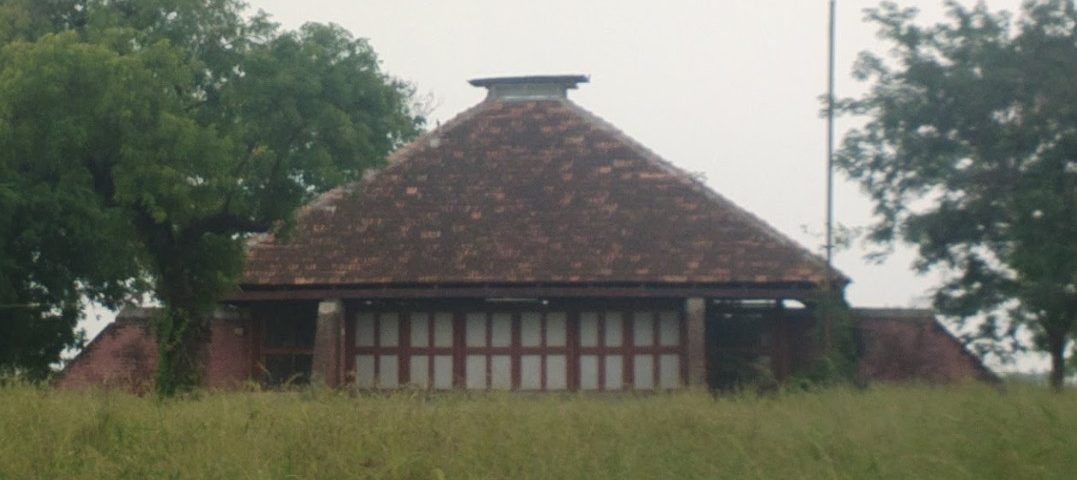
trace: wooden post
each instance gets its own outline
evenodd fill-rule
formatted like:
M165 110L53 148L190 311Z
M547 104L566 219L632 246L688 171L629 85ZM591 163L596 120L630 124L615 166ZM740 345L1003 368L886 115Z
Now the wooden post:
M341 348L341 333L344 320L344 310L342 301L338 299L322 300L318 305L315 338L313 354L311 380L313 384L323 384L334 388L340 384L340 368L342 355Z
M704 298L687 298L685 302L685 315L687 336L686 341L687 383L688 387L706 386L707 379L706 368L706 353L705 330L706 302Z

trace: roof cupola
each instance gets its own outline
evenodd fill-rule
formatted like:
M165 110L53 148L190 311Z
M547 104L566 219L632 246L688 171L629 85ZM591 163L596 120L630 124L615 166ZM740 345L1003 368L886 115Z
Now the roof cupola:
M518 100L567 99L567 90L577 88L578 84L589 82L589 77L584 75L537 75L531 76L497 77L473 79L468 82L472 85L486 88L488 92L487 100L511 101Z

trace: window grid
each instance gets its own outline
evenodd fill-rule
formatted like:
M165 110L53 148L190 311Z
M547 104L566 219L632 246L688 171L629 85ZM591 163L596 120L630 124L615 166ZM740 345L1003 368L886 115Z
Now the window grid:
M576 361L579 367L584 356L593 356L597 358L597 381L594 390L605 391L616 391L634 388L636 383L636 356L649 356L651 361L649 389L662 389L661 369L664 355L677 355L678 385L682 383L686 373L686 362L683 353L686 333L683 316L680 312L665 310L641 310L614 310L581 312L579 317L590 314L598 317L597 345L591 346L579 345ZM677 340L676 345L664 345L661 335L662 315L668 316L676 320ZM650 345L637 345L636 318L642 315L650 317ZM612 325L620 325L619 345L610 345L607 333ZM609 378L618 373L607 371L616 366L618 356L620 360L619 378ZM612 365L606 357L614 359Z
M426 365L426 378L425 385L416 385L425 388L434 388L437 376L437 357L453 357L453 347L437 347L437 333L440 320L446 319L451 326L455 323L453 315L449 312L437 311L407 311L401 316L407 320L402 322L400 335L402 340L406 339L406 343L401 341L399 349L401 361L400 372L400 384L415 385L412 380L411 361L412 357L425 357ZM417 317L426 321L425 345L413 345L412 331Z
M439 309L369 311L356 313L346 325L349 350L345 368L355 376L357 356L374 355L374 378L382 372L383 356L396 355L397 386L411 384L411 357L425 356L427 373L424 388L435 388L435 358L447 356L452 359L452 386L458 388L481 384L485 390L493 386L494 357L509 357L509 388L524 391L522 373L524 357L531 363L537 355L539 367L539 390L549 390L551 384L549 376L550 356L562 356L565 365L564 390L583 390L584 384L581 374L581 360L592 355L597 361L597 384L593 391L618 391L632 389L636 383L636 356L650 356L649 380L641 386L655 390L683 385L687 367L684 352L686 328L682 311L663 309L552 310L497 310L477 308ZM522 323L526 314L538 314L540 340L538 345L523 346ZM483 319L482 346L467 346L467 314L480 313ZM507 346L494 346L494 315L510 315L510 340ZM373 346L359 346L356 325L363 314L374 316ZM381 346L382 317L395 315L398 321L396 346ZM582 317L594 313L598 318L596 346L583 346ZM452 327L451 346L437 346L435 319L439 315L448 318ZM637 345L635 327L637 314L650 315L650 345ZM560 346L550 346L550 316L564 316L564 340ZM413 314L427 319L425 346L412 345ZM468 356L482 356L483 379L468 382ZM675 342L669 341L662 330L663 315L676 320ZM620 345L609 345L607 335L614 336L606 321L620 323ZM670 365L665 362L676 362L676 386L669 382ZM619 360L607 365L606 356L619 356Z

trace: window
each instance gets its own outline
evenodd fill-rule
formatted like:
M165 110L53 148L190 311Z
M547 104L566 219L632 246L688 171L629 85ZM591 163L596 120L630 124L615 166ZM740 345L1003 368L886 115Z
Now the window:
M568 344L567 339L568 321L566 312L519 311L515 312L492 312L473 311L465 313L466 341L464 351L466 366L464 373L466 389L477 389L563 390L568 388Z
M605 312L580 312L579 317L579 382L581 390L621 390L624 385L624 314L615 310Z
M680 386L681 372L679 349L681 341L681 323L679 311L664 311L656 312L644 311L633 313L634 350L633 363L634 367L633 378L633 388L643 390L676 388Z
M275 314L263 316L261 342L261 367L263 371L265 383L273 386L305 384L309 382L311 373L316 320L314 312L296 308L285 308Z
M511 351L513 314L504 312L467 312L465 316L465 358L466 366L465 373L466 389L508 389L512 387Z
M668 389L680 387L683 378L681 357L682 347L681 336L682 321L679 311L637 311L631 312L607 311L603 312L581 312L579 318L579 387L583 390L607 390L612 391L630 388L641 390Z
M355 316L354 345L354 371L356 385L365 388L395 388L405 385L412 385L425 388L448 389L453 388L453 314L445 312L362 312Z
M350 359L357 386L365 388L395 388L407 385L435 389L462 388L480 390L522 390L527 391L657 389L676 388L682 384L682 319L679 311L629 310L587 311L580 312L563 309L546 310L478 304L449 311L427 309L359 312L353 316Z
M566 312L522 312L520 316L520 343L518 360L520 367L519 388L525 390L563 390L568 388L567 339L568 322Z
M356 352L355 366L356 384L361 387L395 388L400 386L400 331L401 315L396 312L380 312L378 313L362 313L357 316L355 340Z
M430 313L426 312L416 312L409 315L410 341L404 353L408 361L408 383L414 386L438 389L451 389L453 385L453 314L445 312Z

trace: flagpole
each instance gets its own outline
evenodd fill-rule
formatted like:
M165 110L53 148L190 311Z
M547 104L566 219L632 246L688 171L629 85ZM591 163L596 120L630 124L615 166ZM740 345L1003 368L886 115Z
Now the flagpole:
M829 0L828 60L827 119L826 198L826 281L825 286L828 296L833 294L833 173L834 129L834 106L835 100L834 91L836 0ZM831 344L831 320L827 317L824 335L825 348L829 351Z
M835 8L836 0L829 0L829 30L828 63L827 126L827 160L826 165L827 171L826 198L826 247L827 281L829 288L832 281L833 239L832 225L833 219L833 161L834 139L834 80L835 46Z

